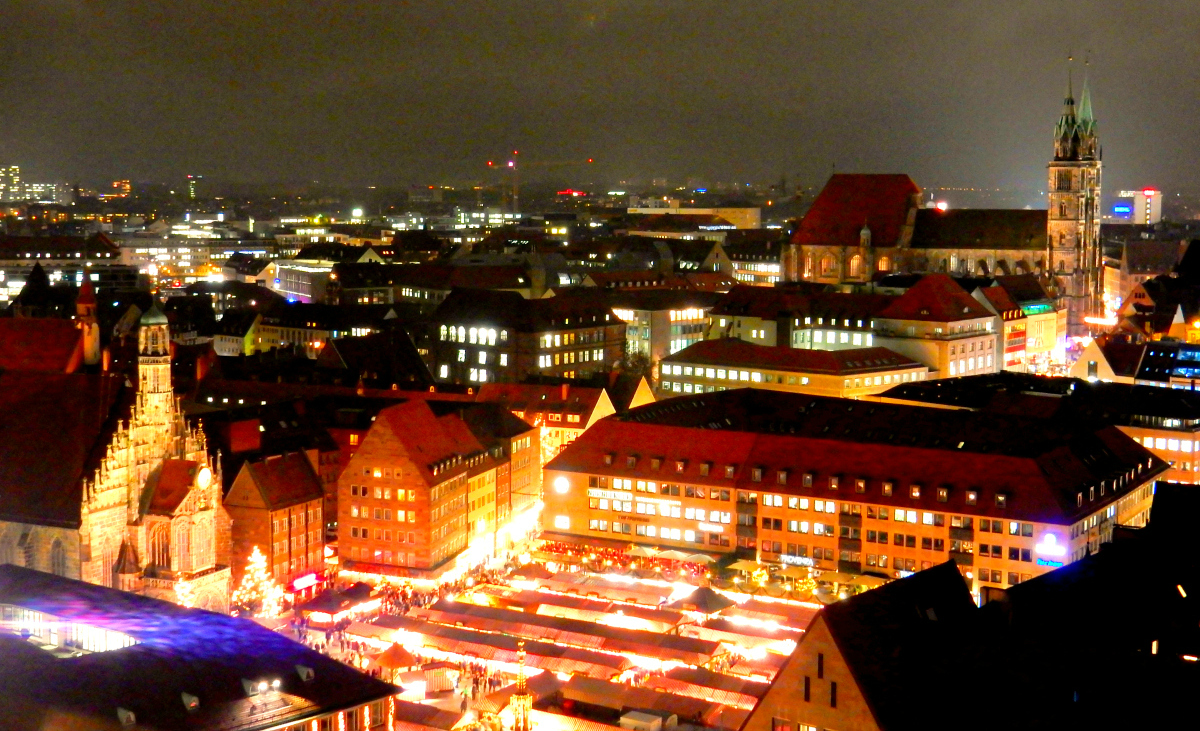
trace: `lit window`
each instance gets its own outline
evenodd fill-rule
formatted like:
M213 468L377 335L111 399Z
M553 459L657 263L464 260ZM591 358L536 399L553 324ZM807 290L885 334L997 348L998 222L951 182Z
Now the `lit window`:
M566 530L570 528L570 518L566 515L557 515L554 519L554 527L558 530Z

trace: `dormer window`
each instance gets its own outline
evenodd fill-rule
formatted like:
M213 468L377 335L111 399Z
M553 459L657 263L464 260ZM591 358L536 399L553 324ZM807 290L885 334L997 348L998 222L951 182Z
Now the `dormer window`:
M805 487L812 487L813 483L814 475L811 473L805 473L802 478L802 485Z
M1081 492L1077 493L1077 507L1081 507L1083 502L1083 494L1084 493Z
M787 485L787 478L788 474L786 470L777 470L777 484L783 485Z
M763 470L759 466L751 469L751 477L752 481L757 482L761 482Z
M709 476L712 465L712 462L702 462L699 466L701 476Z
M866 491L866 487L867 481L864 479L855 479L855 492L859 494L864 494Z
M1001 508L1005 508L1007 503L1007 495L1002 493L997 493L995 496L995 503L996 507Z
M965 500L967 505L971 505L973 506L977 504L978 495L977 491L967 491L966 493Z
M687 463L683 460L676 460L675 463L675 472L680 473L684 472Z
M882 495L890 497L893 493L893 483L889 481L882 482Z
M627 468L631 469L635 467L637 462L637 456L629 455L626 460L626 464Z
M937 501L944 503L948 501L949 489L945 487L938 487L937 490Z
M614 461L614 454L610 453L606 453L603 460L605 465L612 465Z
M910 497L914 499L919 499L921 495L921 486L918 484L911 484L910 487Z
M658 470L661 466L662 459L657 458L651 458L651 469Z
M1096 487L1093 486L1089 487L1089 501L1094 501L1095 497L1095 488Z
M832 491L837 491L839 484L839 476L829 476L829 489Z
M734 478L736 470L736 465L727 465L725 468L725 476L728 480Z

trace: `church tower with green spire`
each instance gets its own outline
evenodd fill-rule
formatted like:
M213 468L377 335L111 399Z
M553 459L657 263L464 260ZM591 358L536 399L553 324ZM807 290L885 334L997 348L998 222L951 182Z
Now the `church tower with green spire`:
M1086 335L1088 327L1083 318L1093 315L1103 316L1102 288L1103 284L1101 248L1099 240L1102 155L1093 111L1089 86L1085 80L1077 107L1069 77L1063 110L1054 132L1054 156L1048 167L1048 193L1049 201L1046 260L1048 273L1054 280L1060 295L1066 300L1068 312L1068 335Z

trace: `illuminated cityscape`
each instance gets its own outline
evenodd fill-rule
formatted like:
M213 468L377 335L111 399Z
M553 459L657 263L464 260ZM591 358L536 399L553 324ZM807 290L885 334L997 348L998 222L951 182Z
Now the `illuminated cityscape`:
M1196 120L1172 100L1194 97L1179 57L1200 27L1200 9L1046 2L917 13L896 4L765 7L602 2L536 7L281 2L268 7L202 1L99 11L66 5L12 12L0 190L0 664L0 729L172 729L201 731L804 731L1179 727L1200 669L1200 567L1188 545L1200 496L1200 191L1194 181Z

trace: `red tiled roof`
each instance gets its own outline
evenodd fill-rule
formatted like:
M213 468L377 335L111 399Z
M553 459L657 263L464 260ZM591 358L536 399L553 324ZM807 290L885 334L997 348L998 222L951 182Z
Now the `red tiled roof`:
M124 418L124 377L109 375L26 373L0 373L0 412L8 415L0 430L0 519L33 524L78 527L81 519L82 481L99 464L118 418Z
M476 401L483 402L498 402L513 411L520 411L525 413L560 412L576 413L590 416L604 394L604 389L586 387L554 385L486 383L480 386ZM564 389L566 393L565 401L563 395Z
M457 457L464 457L482 452L484 447L464 425L461 429L450 426L436 416L425 401L412 401L386 408L380 411L373 429L381 425L388 429L403 443L409 459L417 466L425 480L431 485L447 479L444 475L435 476L432 470L433 464Z
M923 277L894 302L877 314L879 318L940 322L949 322L993 316L990 312L971 296L947 274L931 274Z
M945 428L956 436L937 446L915 446L898 440L868 441L844 437L836 430L814 436L789 433L755 432L671 426L610 418L593 425L546 466L547 470L677 482L815 497L830 496L829 477L836 476L847 482L863 478L867 483L863 500L876 504L939 512L953 512L1064 525L1097 510L1154 473L1145 469L1151 454L1113 427L1083 428L1072 442L1063 440L1036 453L1004 453L985 442L977 443L983 423L1000 420L998 415L952 412ZM1086 500L1077 508L1075 495L1100 479L1140 465L1139 477L1131 485L1094 502ZM894 416L912 415L911 422L929 421L929 411L921 407L905 407ZM971 449L955 448L958 433L965 433ZM946 502L938 501L936 488L945 486L952 492ZM979 493L976 505L966 505L965 494L969 489ZM893 482L893 495L882 495L881 483ZM909 485L923 486L918 499L910 496ZM778 484L777 473L782 470L789 474L786 484ZM996 495L1006 495L1006 507L996 505ZM811 486L805 487L801 475L812 474ZM864 409L892 411L890 407L867 405ZM760 481L753 480L752 468L762 469ZM1097 453L1111 464L1096 465ZM734 468L733 477L725 478L727 465ZM701 465L708 465L708 476L701 475ZM799 415L801 430L808 415ZM738 390L723 393L737 399ZM819 408L823 400L813 399L814 408ZM854 404L843 399L828 402ZM777 400L789 395L771 394ZM680 461L684 471L675 471Z
M757 345L735 338L701 340L688 347L665 358L664 362L748 368L756 368L811 373L843 374L890 371L900 368L924 367L909 358L883 347L857 348L833 351Z
M1003 315L1007 312L1019 309L1019 306L1012 299L1004 288L999 286L992 286L981 289L981 293L996 310L999 314Z
M793 243L805 246L858 246L862 225L867 224L871 231L872 247L893 247L898 244L910 210L915 209L920 190L907 175L882 175L836 174L831 177L801 221L792 239Z
M172 515L186 497L192 486L199 468L199 462L187 460L165 459L157 475L153 475L148 482L151 495L148 512L155 515Z
M271 456L257 462L247 462L244 467L250 474L268 508L272 510L285 508L306 502L323 499L324 493L320 479L314 471L307 457L300 451L279 456Z
M0 320L0 370L6 371L60 373L70 373L76 370L82 362L83 352L82 331L70 320L52 319L10 318Z

